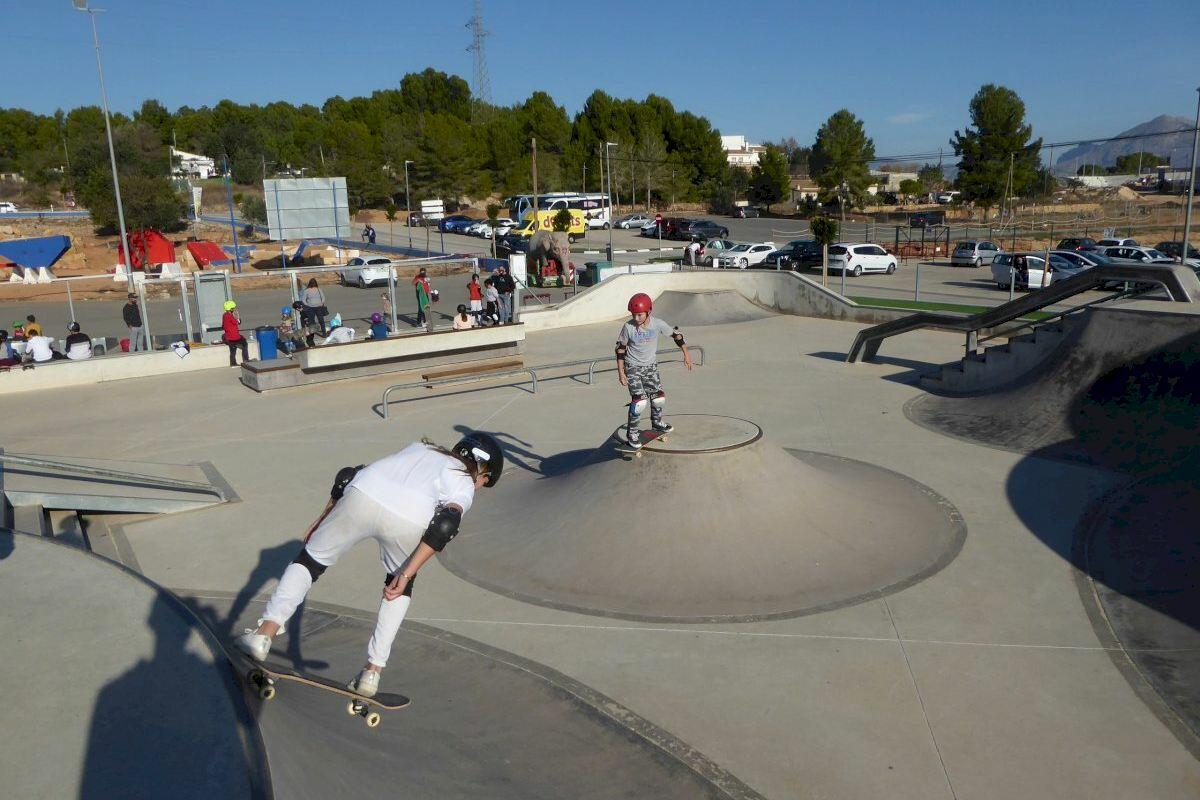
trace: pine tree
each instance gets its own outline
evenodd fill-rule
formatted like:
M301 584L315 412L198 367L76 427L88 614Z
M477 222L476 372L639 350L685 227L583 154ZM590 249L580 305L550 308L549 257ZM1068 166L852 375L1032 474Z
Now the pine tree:
M1005 87L988 84L981 87L970 102L971 127L962 132L956 131L951 143L960 159L957 185L964 199L982 205L986 217L987 209L1002 202L1011 177L1011 193L1015 196L1027 195L1038 188L1040 138L1031 142L1032 127L1025 123L1025 106L1016 93Z

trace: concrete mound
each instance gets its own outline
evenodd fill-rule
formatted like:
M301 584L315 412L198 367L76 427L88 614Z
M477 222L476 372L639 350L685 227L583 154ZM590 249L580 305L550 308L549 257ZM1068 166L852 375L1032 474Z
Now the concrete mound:
M814 452L786 451L766 440L755 423L735 418L705 415L673 415L674 433L647 446L638 458L625 454L614 435L568 472L531 483L476 510L471 528L441 555L441 562L460 576L489 589L529 602L587 613L640 620L689 622L740 621L794 616L854 603L913 583L946 565L959 551L966 532L958 511L928 488L895 473L857 461Z
M6 797L144 798L165 796L200 799L266 797L270 784L255 727L228 663L203 625L173 596L136 575L87 552L39 537L0 530L0 641L4 642L3 667L0 671L0 728L6 736L0 759ZM44 676L55 687L42 692L37 687Z
M756 305L738 292L730 290L697 292L669 291L662 293L654 302L654 315L674 325L691 327L734 323L760 319L777 315Z

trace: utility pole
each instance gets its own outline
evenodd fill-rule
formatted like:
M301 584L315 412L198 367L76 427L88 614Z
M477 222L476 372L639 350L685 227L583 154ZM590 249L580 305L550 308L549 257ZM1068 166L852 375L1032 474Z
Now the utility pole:
M584 163L582 168L583 182L583 193L586 194L587 190L586 176L587 174L587 165L588 164Z
M1188 188L1184 230L1180 256L1180 263L1184 263L1188 253L1193 201L1195 192L1198 147L1200 147L1200 98L1198 98L1196 124L1194 132L1191 165L1188 175ZM1200 94L1200 87L1196 90Z
M605 150L607 157L608 183L611 192L612 186L611 163L611 152L610 148L617 145L614 143L605 141ZM608 231L609 236L607 260L611 262L613 255L613 241L612 239L613 233L611 224Z
M412 214L408 166L416 162L409 160L405 160L404 164L405 180L405 189L407 217L408 237L410 251L413 246L412 241Z
M223 159L225 174L225 180L227 192L227 199L234 251L235 261L235 272L241 273L240 251L239 251L231 184L231 172L229 168L227 154Z
M532 138L531 143L532 151L531 166L533 193L532 224L531 236L536 232L539 227L539 223L538 210L539 206L538 193L537 168L536 162L537 158L537 151L536 138Z

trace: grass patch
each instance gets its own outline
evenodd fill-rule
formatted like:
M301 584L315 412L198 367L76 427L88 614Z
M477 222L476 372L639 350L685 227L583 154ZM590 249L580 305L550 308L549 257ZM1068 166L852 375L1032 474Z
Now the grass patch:
M974 315L991 309L993 307L950 303L852 296L848 298L859 305L922 311L947 311ZM1056 315L1048 312L1035 311L1024 315L1020 319L1040 321Z

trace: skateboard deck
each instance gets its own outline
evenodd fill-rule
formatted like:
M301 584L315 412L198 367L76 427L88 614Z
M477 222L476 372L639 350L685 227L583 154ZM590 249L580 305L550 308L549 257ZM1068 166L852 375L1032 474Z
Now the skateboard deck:
M657 440L667 441L670 433L664 433L652 429L647 431L642 431L641 438L643 449L635 449L630 446L620 432L615 434L616 442L616 449L620 452L632 455L635 458L641 458L644 452L645 446Z
M379 725L382 716L373 708L389 711L402 709L410 705L411 699L398 693L380 692L372 697L365 697L330 679L297 671L290 666L276 661L268 660L260 663L234 648L226 648L227 655L235 666L244 672L244 678L257 692L260 698L266 701L273 699L276 693L276 684L281 681L298 683L331 692L347 699L346 712L363 718L369 728L373 728Z

